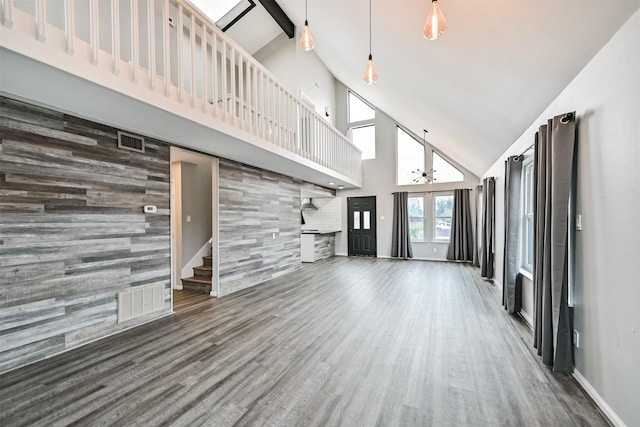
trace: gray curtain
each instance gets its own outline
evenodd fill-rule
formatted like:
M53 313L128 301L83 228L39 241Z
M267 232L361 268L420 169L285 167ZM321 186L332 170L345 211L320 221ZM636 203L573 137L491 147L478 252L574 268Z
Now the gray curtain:
M394 198L393 219L392 241L391 256L404 259L413 258L410 236L408 202L408 192L397 192L393 194Z
M518 257L519 251L519 236L521 213L521 177L523 156L510 156L505 162L505 186L504 209L504 234L505 238L504 247L503 286L503 305L510 314L517 313L520 309L521 302L518 288L516 284L516 279L519 269Z
M482 192L482 186L478 185L476 188L475 199L475 206L476 210L475 221L475 227L476 233L474 236L476 243L474 244L473 255L473 266L480 266L480 260L479 245L481 241L482 225L479 220L481 213L480 199Z
M491 280L494 276L494 263L493 240L495 217L495 177L491 177L483 179L483 206L482 229L482 246L480 258L481 276Z
M474 244L473 231L470 206L470 189L456 189L454 192L454 200L452 218L451 233L447 256L447 260L468 261L473 261Z
M535 241L534 276L534 345L545 364L553 367L554 372L573 372L572 314L568 304L568 279L569 263L568 242L570 233L569 226L569 205L573 191L576 156L576 133L575 112L554 117L545 125L541 126L536 136L535 147L535 184L534 215L535 219L534 236Z

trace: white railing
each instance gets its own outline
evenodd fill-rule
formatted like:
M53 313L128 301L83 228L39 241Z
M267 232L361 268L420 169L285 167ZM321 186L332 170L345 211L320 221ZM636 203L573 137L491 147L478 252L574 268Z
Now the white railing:
M211 117L210 126L216 129L216 123L220 121L250 133L286 151L348 178L357 184L362 180L361 151L320 115L300 101L296 96L277 82L276 78L251 56L226 36L205 16L188 2L183 0L84 0L80 2L72 0L0 0L2 7L1 23L8 28L12 28L14 15L18 10L33 16L34 37L41 42L47 43L48 32L61 31L65 40L63 51L68 55L74 56L78 44L89 43L89 61L95 65L107 58L113 74L154 90L162 90L166 97L173 98L188 108L201 111Z

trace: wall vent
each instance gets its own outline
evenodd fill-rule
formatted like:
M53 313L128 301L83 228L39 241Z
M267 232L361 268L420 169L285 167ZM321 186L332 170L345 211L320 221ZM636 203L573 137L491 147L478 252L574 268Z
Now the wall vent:
M145 142L143 137L136 135L120 131L118 131L118 148L125 149L141 153L145 153Z
M150 286L137 287L118 293L118 323L120 323L153 312L162 310L164 307L164 284L155 284Z

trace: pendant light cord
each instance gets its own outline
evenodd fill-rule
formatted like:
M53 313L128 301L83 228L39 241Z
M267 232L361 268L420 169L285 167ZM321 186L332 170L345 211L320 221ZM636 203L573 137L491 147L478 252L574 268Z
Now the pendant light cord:
M371 8L372 8L371 4L371 0L369 0L369 13L369 19L370 29L369 27L370 33L370 57L372 53L372 17L372 13Z
M308 0L305 0L305 22L308 22Z

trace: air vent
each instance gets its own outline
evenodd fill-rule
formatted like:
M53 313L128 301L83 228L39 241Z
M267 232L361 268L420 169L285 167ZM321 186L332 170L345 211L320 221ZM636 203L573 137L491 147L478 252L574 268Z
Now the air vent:
M162 310L164 307L164 285L161 283L152 285L132 288L118 293L118 323L119 323L153 312Z
M141 153L145 153L145 147L144 138L140 136L124 132L118 131L118 147L120 148L129 150Z

